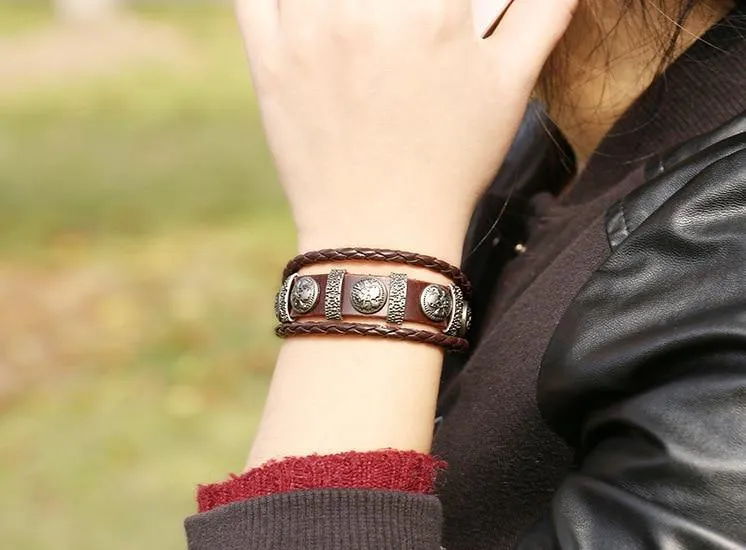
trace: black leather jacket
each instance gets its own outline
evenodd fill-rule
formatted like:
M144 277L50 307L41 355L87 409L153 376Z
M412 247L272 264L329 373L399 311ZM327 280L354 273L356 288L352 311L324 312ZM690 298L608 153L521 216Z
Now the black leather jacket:
M645 167L650 181L609 210L606 226L613 253L582 289L561 321L543 361L538 394L539 405L548 424L580 450L577 470L566 478L556 494L550 514L523 541L519 549L746 549L746 114L713 133L690 142Z

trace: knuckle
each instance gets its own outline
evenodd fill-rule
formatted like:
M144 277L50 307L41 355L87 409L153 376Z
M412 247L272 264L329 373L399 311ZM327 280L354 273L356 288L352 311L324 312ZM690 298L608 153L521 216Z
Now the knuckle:
M330 23L326 33L326 37L337 43L348 44L354 42L360 41L363 37L368 35L371 25L360 16L346 14L335 17Z
M249 54L249 63L252 82L255 88L260 92L273 89L284 80L291 67L288 66L288 59L286 54L284 48L258 48Z
M408 26L412 31L421 35L426 35L436 37L441 37L447 35L456 27L453 6L448 4L448 0L417 0L409 2L409 6L405 13L405 20Z
M327 31L329 37L336 41L348 42L361 40L363 37L367 37L375 32L375 22L363 6L358 2L347 1L342 3L335 12L331 14Z
M447 21L448 11L445 7L445 4L440 0L419 0L410 2L410 16L415 18L420 21L427 22L431 24L442 24Z
M265 55L259 57L258 66L259 64L259 71L263 79L264 79L269 83L277 82L282 76L284 72L284 66L278 55Z
M317 51L325 33L321 32L316 25L310 24L289 33L286 37L286 44L289 55L296 61L303 61L315 57L315 52Z

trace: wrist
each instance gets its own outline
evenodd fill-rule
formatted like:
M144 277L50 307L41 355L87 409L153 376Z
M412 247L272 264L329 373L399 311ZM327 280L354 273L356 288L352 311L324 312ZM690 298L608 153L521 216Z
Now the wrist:
M415 225L394 227L386 226L385 220L376 225L343 227L298 231L298 250L301 254L316 250L335 248L358 247L400 250L434 257L456 266L461 265L464 238L468 227L468 220L453 221L434 226L423 227Z

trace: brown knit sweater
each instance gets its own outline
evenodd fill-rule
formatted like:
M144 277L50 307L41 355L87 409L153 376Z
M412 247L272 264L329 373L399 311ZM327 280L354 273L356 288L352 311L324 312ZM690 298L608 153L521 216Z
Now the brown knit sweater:
M564 311L586 281L610 253L604 223L604 213L616 201L643 183L642 165L651 156L716 127L746 109L746 41L741 12L723 20L666 71L611 130L570 192L560 199L545 192L534 197L526 253L510 261L500 273L484 332L468 364L442 391L439 413L443 418L435 437L434 454L450 464L440 482L437 496L365 490L318 490L269 496L226 506L186 520L190 550L338 548L438 548L441 543L450 550L507 549L543 514L561 480L572 464L573 451L544 425L536 404L536 383L542 356Z

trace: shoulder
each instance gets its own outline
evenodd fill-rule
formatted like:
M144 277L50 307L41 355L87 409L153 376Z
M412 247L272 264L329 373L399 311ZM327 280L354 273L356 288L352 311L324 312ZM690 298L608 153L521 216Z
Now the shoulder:
M539 384L539 402L545 417L560 434L577 443L582 418L598 404L623 394L630 394L677 374L675 357L713 352L733 334L746 335L746 126L740 123L717 139L707 136L686 145L686 155L680 150L659 160L649 182L617 203L607 214L607 229L611 250L610 256L594 274L573 301L558 326L543 361ZM746 349L746 340L736 343Z

